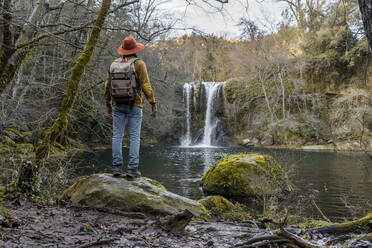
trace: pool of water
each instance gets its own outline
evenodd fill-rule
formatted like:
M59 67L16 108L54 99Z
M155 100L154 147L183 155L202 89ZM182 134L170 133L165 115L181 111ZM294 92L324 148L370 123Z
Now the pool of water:
M194 199L199 199L205 196L199 184L201 177L211 165L227 155L242 152L255 152L269 154L275 157L287 172L297 191L306 197L313 193L316 196L314 200L320 209L329 217L360 215L358 208L353 208L349 206L365 206L372 201L372 164L363 153L341 152L305 151L247 148L213 148L201 147L197 148L165 147L142 147L140 153L140 169L143 175L157 180L165 186L169 191ZM95 173L111 171L111 150L84 153L78 157L79 163L76 168L75 174L80 176ZM127 164L126 157L128 150L124 148L123 153Z

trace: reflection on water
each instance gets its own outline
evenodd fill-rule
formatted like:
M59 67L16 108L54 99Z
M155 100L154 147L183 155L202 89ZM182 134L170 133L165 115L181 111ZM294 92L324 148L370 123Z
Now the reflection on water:
M199 184L201 178L211 165L227 155L240 152L259 152L273 155L286 170L295 186L301 192L308 192L312 191L319 192L316 201L317 205L329 216L335 216L350 215L349 211L345 206L344 199L354 204L359 203L363 205L368 201L372 201L372 184L371 177L372 165L362 153L293 151L252 148L204 148L192 147L188 148L172 147L157 147L147 148L143 147L140 153L140 169L143 175L158 180L170 191L194 199L199 199L204 196ZM111 170L111 150L85 154L76 171L76 175L83 175ZM126 149L122 151L124 155L128 153ZM127 163L126 157L123 163Z

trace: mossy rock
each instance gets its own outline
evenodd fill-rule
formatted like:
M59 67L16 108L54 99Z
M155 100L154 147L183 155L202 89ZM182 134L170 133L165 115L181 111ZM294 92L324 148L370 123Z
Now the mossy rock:
M290 190L292 187L286 174L274 158L268 155L264 155L251 153L250 154L242 153L227 156L214 165L206 172L202 178L201 183L204 192L228 196L253 196L280 193L285 190Z
M204 206L208 213L208 215L214 219L218 219L234 221L241 221L245 220L252 219L251 215L238 204L234 204L225 198L221 196L209 196L207 197L202 199L198 201L200 204Z
M225 198L221 196L210 196L197 201L201 204L209 211L212 216L218 216L225 212L231 211L235 208L234 204Z
M198 202L167 191L163 185L156 181L145 177L142 177L131 180L124 178L113 177L108 174L95 174L79 180L65 191L62 198L72 202L91 206L102 205L106 207L119 209L126 211L136 211L151 214L155 214L166 215L179 213L187 209L197 217L202 217L206 215L206 209Z

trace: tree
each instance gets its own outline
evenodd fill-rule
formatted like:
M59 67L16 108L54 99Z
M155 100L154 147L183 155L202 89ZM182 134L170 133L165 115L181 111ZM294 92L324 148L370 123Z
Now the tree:
M25 59L34 42L33 39L37 33L36 28L39 23L42 16L50 11L58 9L62 7L63 3L59 5L51 7L46 0L39 0L34 7L28 19L24 24L18 35L18 37L13 43L13 39L16 35L11 29L12 16L14 15L11 8L11 0L4 0L3 5L3 44L0 53L0 94L4 90L11 81Z
M36 158L34 162L37 166L33 171L34 177L31 179L34 179L38 171L43 164L45 159L49 155L50 147L63 132L67 128L69 115L77 94L79 83L85 68L89 62L93 54L106 18L108 14L111 3L111 0L103 0L102 5L97 18L92 29L88 42L78 58L75 62L68 84L67 91L60 106L58 116L51 127L46 132L41 144L36 149ZM25 184L24 179L30 179L30 177L25 178L19 178L18 184L21 186ZM30 168L24 165L23 170L20 174L21 176L30 173L23 173ZM29 183L25 185L31 185Z
M372 4L371 0L358 0L360 11L362 15L363 23L364 28L366 36L368 40L370 48L372 48Z
M254 22L243 17L244 18L240 18L240 23L239 21L238 25L241 29L241 33L240 38L246 40L250 41L254 41L263 37L264 33L264 32L259 29L259 28Z

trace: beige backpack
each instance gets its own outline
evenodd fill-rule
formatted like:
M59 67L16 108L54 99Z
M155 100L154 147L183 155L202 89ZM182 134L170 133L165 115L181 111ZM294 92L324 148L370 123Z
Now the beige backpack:
M122 58L118 58L111 64L110 68L111 86L110 91L112 99L118 103L129 104L133 106L134 101L141 90L139 86L136 81L136 74L134 66L134 62L139 58L133 58L126 62Z

